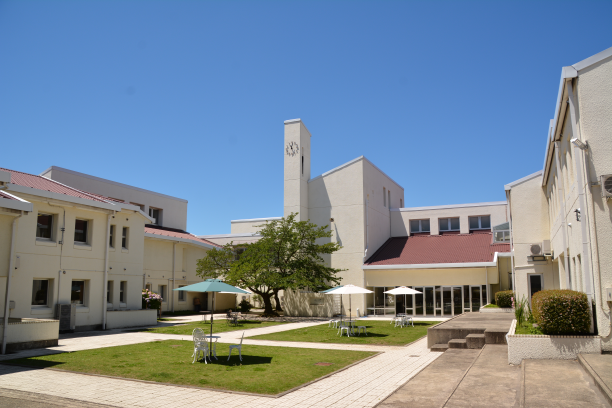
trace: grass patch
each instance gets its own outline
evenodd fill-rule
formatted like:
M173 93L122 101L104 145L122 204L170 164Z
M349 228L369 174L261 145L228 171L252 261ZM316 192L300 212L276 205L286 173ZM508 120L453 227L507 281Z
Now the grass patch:
M46 356L10 360L10 363L42 368L52 367L58 369L175 384L265 394L275 394L285 391L333 372L376 353L370 352L309 349L244 345L242 350L243 362L233 353L228 363L228 344L217 344L217 355L219 359L207 364L200 362L192 364L192 341L167 340L139 344L80 351ZM332 363L328 366L316 366L319 362Z
M499 306L495 304L488 304L483 307L485 308L499 308Z
M527 334L544 335L544 334L539 327L533 327L533 324L528 322L523 322L519 327L518 323L515 332L515 334Z
M357 322L356 326L366 326L367 330L367 336L364 335L348 337L344 335L341 337L337 334L338 330L330 327L326 324L269 334L249 337L253 339L287 341L294 341L328 343L353 344L388 345L405 345L422 337L427 334L427 328L440 322L414 322L414 327L410 326L402 328L396 327L388 321L362 320Z
M197 327L201 328L206 334L210 334L210 322L196 321L187 323L175 322L178 324L174 326L157 327L137 330L147 332L166 334L191 335L194 329ZM217 333L258 328L283 324L282 322L273 322L249 320L241 321L237 326L230 324L224 319L214 320L213 333ZM174 321L170 319L166 319L165 322Z

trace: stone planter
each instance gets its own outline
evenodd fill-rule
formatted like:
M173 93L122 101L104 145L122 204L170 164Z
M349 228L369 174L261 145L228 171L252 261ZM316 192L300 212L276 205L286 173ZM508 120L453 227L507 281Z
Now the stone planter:
M479 310L480 313L514 313L514 309L512 308L487 308L483 306Z
M519 335L515 333L517 321L513 320L511 327L507 335L508 353L508 363L516 365L520 364L523 359L576 359L578 354L602 354L601 336L543 335Z

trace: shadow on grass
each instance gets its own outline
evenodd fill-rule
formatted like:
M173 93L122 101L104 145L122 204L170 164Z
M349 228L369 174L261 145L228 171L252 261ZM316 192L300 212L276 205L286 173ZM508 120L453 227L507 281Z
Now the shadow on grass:
M31 359L27 358L19 359L10 360L3 363L10 365L26 366L30 368L48 368L64 364L64 362L58 362L42 360Z
M247 355L243 354L242 357L242 361L240 361L238 354L232 354L228 362L227 357L219 356L218 360L212 359L212 364L220 366L227 366L225 367L256 365L271 364L272 360L272 357L258 356ZM204 359L198 361L198 363L205 364ZM208 364L211 364L210 360L208 360Z

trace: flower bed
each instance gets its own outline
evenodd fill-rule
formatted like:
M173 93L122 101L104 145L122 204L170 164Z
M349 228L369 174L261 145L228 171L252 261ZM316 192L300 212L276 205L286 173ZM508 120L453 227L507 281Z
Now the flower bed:
M601 354L602 350L601 337L593 335L523 335L515 334L517 321L513 320L511 327L507 335L508 353L508 363L518 365L524 359L576 359L578 354Z
M487 304L479 309L480 314L481 313L514 313L514 309L513 308L509 308L501 307L495 305L491 305Z

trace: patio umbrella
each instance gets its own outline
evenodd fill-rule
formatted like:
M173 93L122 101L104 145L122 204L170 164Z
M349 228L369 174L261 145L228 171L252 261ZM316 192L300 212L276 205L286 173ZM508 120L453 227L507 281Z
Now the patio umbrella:
M415 294L419 294L423 293L405 286L401 286L384 292L385 293L396 295L401 295L401 294L405 295L405 300L404 305L406 305L406 295L410 294L411 295Z
M209 356L212 350L212 343L213 323L214 317L215 297L215 293L239 293L248 294L249 292L225 283L218 279L206 279L205 281L190 285L175 289L174 290L198 292L213 292L213 305L211 315L210 343L209 352Z
M351 310L351 294L358 294L373 293L373 291L368 290L364 288L350 284L339 286L323 292L329 294L349 294L349 313ZM352 317L350 312L349 314L349 318L352 323Z
M329 292L333 290L335 290L343 287L345 285L341 285L319 292L322 293L326 294ZM340 297L341 301L341 308L340 313L341 321L342 323L342 315L343 317L342 310L342 296Z

